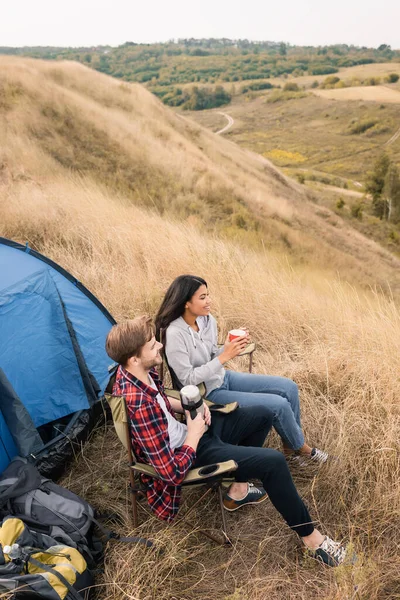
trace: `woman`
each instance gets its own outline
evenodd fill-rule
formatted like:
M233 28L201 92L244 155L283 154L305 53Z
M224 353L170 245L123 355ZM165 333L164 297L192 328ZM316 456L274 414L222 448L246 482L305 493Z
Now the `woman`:
M181 275L173 281L166 293L155 320L157 339L160 339L160 330L165 330L165 353L169 365L182 386L204 382L207 393L207 398L216 403L223 404L236 401L242 406L265 405L271 410L274 427L282 439L284 452L287 457L295 455L306 457L317 463L324 463L329 458L326 453L305 443L304 435L301 429L299 399L297 386L292 380L281 377L241 373L227 370L223 367L228 361L238 356L248 343L248 334L232 341L227 338L223 347L218 349L217 340L217 327L215 319L210 313L211 302L206 281L200 277L189 275Z

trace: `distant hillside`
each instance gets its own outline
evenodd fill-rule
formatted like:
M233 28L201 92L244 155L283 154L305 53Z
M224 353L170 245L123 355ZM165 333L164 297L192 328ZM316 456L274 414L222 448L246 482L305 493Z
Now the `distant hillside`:
M342 68L365 64L400 61L400 50L393 50L384 43L378 49L337 44L333 46L313 47L292 46L282 42L253 42L246 40L212 39L184 39L161 44L139 44L128 42L116 48L105 46L80 48L33 47L15 48L0 47L0 54L10 54L55 60L72 60L80 62L99 71L127 81L143 83L163 99L164 103L176 106L185 105L192 100L188 108L193 108L193 99L181 86L189 83L211 85L232 82L252 81L287 76L315 75L320 76L335 73ZM221 98L213 100L213 106L222 105ZM198 109L211 107L199 103Z
M292 263L308 263L316 268L340 273L346 280L365 285L391 285L396 290L400 285L400 261L358 233L332 212L315 204L315 198L305 189L284 176L266 160L223 139L171 111L140 85L123 83L72 62L55 63L4 56L0 61L0 183L1 202L6 204L20 195L28 195L33 201L46 189L54 198L54 210L58 210L58 194L68 194L70 177L79 178L82 187L96 185L108 196L152 210L168 218L177 218L193 224L201 231L232 239L246 246L284 252ZM32 222L29 239L34 245L40 243L46 233ZM92 218L96 218L95 204Z

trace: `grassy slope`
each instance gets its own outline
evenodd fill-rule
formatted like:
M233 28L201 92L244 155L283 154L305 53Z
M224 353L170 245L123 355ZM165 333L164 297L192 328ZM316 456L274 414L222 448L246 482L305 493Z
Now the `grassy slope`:
M228 517L236 547L224 550L195 535L188 535L184 524L170 530L141 513L141 534L156 538L165 551L161 556L134 546L109 545L104 574L98 578L98 599L277 600L283 597L298 600L359 598L363 600L392 600L400 595L397 545L400 533L398 378L400 318L396 304L378 295L362 295L348 285L305 264L299 269L290 268L284 255L266 249L260 252L202 232L191 219L171 218L179 212L173 203L167 216L144 196L152 185L165 203L171 195L170 180L181 189L182 199L200 202L199 183L208 177L210 190L217 181L227 195L232 183L249 196L249 210L256 205L253 189L265 196L269 211L286 210L287 235L295 238L299 249L308 241L315 254L327 255L329 229L336 231L344 250L340 257L347 276L358 269L362 277L365 256L369 256L371 275L390 268L389 256L339 224L333 229L331 212L320 218L300 187L286 182L270 165L170 113L140 87L122 88L118 83L71 64L54 67L31 61L2 62L0 193L0 235L26 240L79 277L105 304L118 320L145 312L154 313L170 280L182 272L195 272L208 279L221 332L246 322L258 344L256 371L291 376L300 384L304 427L309 440L339 457L313 478L294 472L297 485L324 532L351 540L360 552L360 564L354 569L328 570L302 558L292 533L285 528L269 503ZM114 509L122 517L121 533L130 532L125 458L111 429L98 431L64 482L101 508ZM195 513L195 524L215 525L216 497ZM127 164L144 178L129 179ZM339 255L332 239L331 256L334 264ZM351 254L357 239L361 257ZM186 495L186 507L196 495L195 491ZM117 160L112 171L107 171L108 160ZM274 435L268 444L278 445ZM353 245L345 241L351 234Z
M382 91L400 99L400 94L397 85L386 87L358 87L333 90L307 90L308 96L272 103L267 101L274 92L260 92L247 95L238 95L229 107L223 108L235 121L234 125L224 136L242 146L265 156L291 176L302 174L307 178L311 177L328 181L337 186L346 183L351 190L362 192L367 173L384 150L400 166L400 139L389 145L385 145L400 127L399 103L383 102L379 95ZM369 199L361 200L365 207L363 222L358 222L351 218L351 205L360 201L360 197L349 198L345 190L327 189L308 181L319 203L349 219L354 227L399 255L400 249L398 226L382 223L371 215ZM190 118L214 131L218 130L227 122L218 110L189 113ZM381 75L386 65L369 65L343 70L337 74L343 79ZM370 122L376 124L363 134L350 134L351 128L360 123ZM349 94L364 96L368 94L370 101L365 100L338 99ZM304 77L293 79L300 85L310 85L315 78ZM336 211L336 203L341 196L346 202L347 207L341 211Z
M177 216L202 228L240 241L246 246L271 248L277 251L285 250L292 262L312 262L317 269L340 271L343 277L360 284L386 286L388 280L396 291L400 282L400 272L395 258L358 234L334 214L315 205L302 187L286 178L267 161L212 134L168 109L141 86L124 84L74 63L53 63L3 57L0 62L2 126L1 177L6 184L30 185L37 190L60 177L72 174L79 175L85 183L95 182L109 193L121 195L127 202L154 209L160 214ZM28 237L33 244L40 242L33 227Z

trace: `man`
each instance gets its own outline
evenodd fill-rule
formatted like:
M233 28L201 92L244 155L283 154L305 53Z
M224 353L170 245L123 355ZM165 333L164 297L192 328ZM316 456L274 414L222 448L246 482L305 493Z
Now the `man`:
M119 364L113 389L113 395L124 395L127 405L133 451L139 460L152 465L160 476L160 480L147 479L147 498L151 508L159 518L171 522L178 512L182 482L190 468L233 459L238 465L235 478L224 499L224 507L231 512L245 505L260 503L268 496L287 523L300 537L312 555L330 566L337 566L345 561L346 551L344 546L322 535L314 526L307 508L299 496L290 474L284 455L277 451L262 446L272 424L270 411L264 406L241 407L229 414L215 414L211 417L209 409L205 407L204 418L199 413L195 419L188 418L186 424L181 423L174 417L174 412L183 412L179 401L167 397L155 368L163 362L160 352L163 345L155 340L153 323L149 317L143 316L115 325L109 332L106 343L106 349L109 356ZM259 489L248 483L248 479L260 479L264 487Z

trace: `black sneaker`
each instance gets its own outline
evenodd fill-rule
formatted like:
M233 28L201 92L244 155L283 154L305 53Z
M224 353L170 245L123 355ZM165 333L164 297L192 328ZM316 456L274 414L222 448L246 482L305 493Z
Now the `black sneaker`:
M347 555L347 548L340 543L333 540L326 536L320 546L315 550L308 550L310 555L318 560L331 567L336 567L346 562L351 563L355 563L356 557L354 554L349 558Z
M224 498L223 503L225 510L230 511L234 511L246 505L253 504L257 504L262 502L268 497L267 493L263 487L258 488L253 483L248 483L248 493L240 500L236 500L230 497L228 493L226 493Z

